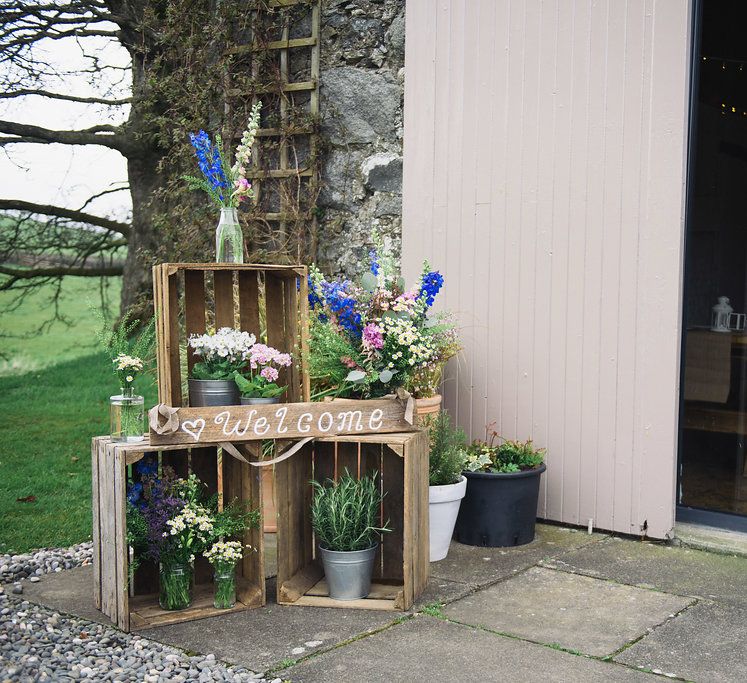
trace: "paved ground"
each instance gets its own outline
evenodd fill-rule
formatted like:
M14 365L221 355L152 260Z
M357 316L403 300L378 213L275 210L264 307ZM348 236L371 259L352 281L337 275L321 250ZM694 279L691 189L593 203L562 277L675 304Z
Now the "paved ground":
M747 681L747 558L587 533L539 524L534 543L515 549L486 549L453 544L448 559L431 565L432 581L414 610L410 614L278 606L272 603L261 609L147 631L142 636L192 652L211 653L221 660L293 682L378 681L652 681L664 678L711 682ZM25 599L89 619L102 620L91 604L91 568L84 567L44 577L24 589ZM274 584L269 580L268 595L274 595Z

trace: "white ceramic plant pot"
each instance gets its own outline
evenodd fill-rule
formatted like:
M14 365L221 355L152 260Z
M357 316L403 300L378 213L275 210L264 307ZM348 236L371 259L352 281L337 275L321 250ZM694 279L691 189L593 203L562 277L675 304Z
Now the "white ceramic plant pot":
M430 561L432 562L444 559L447 556L462 498L466 495L467 477L461 476L460 481L454 484L429 487L429 519Z

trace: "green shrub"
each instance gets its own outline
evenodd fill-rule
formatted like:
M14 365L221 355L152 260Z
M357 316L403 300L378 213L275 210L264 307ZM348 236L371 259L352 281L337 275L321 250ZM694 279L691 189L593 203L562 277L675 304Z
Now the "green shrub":
M436 486L454 484L460 480L465 463L465 451L466 435L460 427L452 427L449 415L446 411L440 411L437 415L428 417L424 422L424 426L428 429L430 445L429 466L429 485Z
M482 471L496 473L510 473L534 469L542 465L546 452L544 448L536 449L531 439L522 442L502 439L489 425L486 431L486 441L476 440L465 450L466 462L465 469L472 471Z
M389 531L388 521L381 527L377 526L382 497L377 484L377 471L356 481L346 470L336 483L328 480L323 484L313 480L314 494L312 505L312 524L317 540L324 549L335 551L352 551L368 549L376 543L378 534Z

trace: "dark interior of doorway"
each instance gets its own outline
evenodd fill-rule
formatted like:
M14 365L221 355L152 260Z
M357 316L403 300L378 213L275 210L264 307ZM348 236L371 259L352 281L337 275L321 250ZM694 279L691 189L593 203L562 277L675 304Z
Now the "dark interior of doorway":
M696 5L693 63L684 300L684 322L679 497L678 517L747 530L747 334L747 329L738 329L742 321L734 315L730 319L731 332L713 332L712 309L722 295L727 297L734 313L747 313L747 31L747 0L700 0Z

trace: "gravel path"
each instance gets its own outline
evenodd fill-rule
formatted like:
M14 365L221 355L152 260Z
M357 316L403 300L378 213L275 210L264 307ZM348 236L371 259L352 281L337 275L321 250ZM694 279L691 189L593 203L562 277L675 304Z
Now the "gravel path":
M28 578L32 581L38 581L40 576L46 573L58 572L75 567L91 564L92 560L92 542L88 541L68 548L47 548L38 550L33 553L12 555L5 554L0 556L0 584L14 583Z
M114 628L57 612L21 599L24 580L37 581L41 575L91 563L91 543L84 543L67 549L43 549L32 554L0 556L0 683L42 681L142 681L146 683L195 681L199 682L218 681L269 683L262 676L242 667L231 667L217 660L213 654L190 656L175 648L135 635L126 634ZM270 683L282 683L278 677Z

